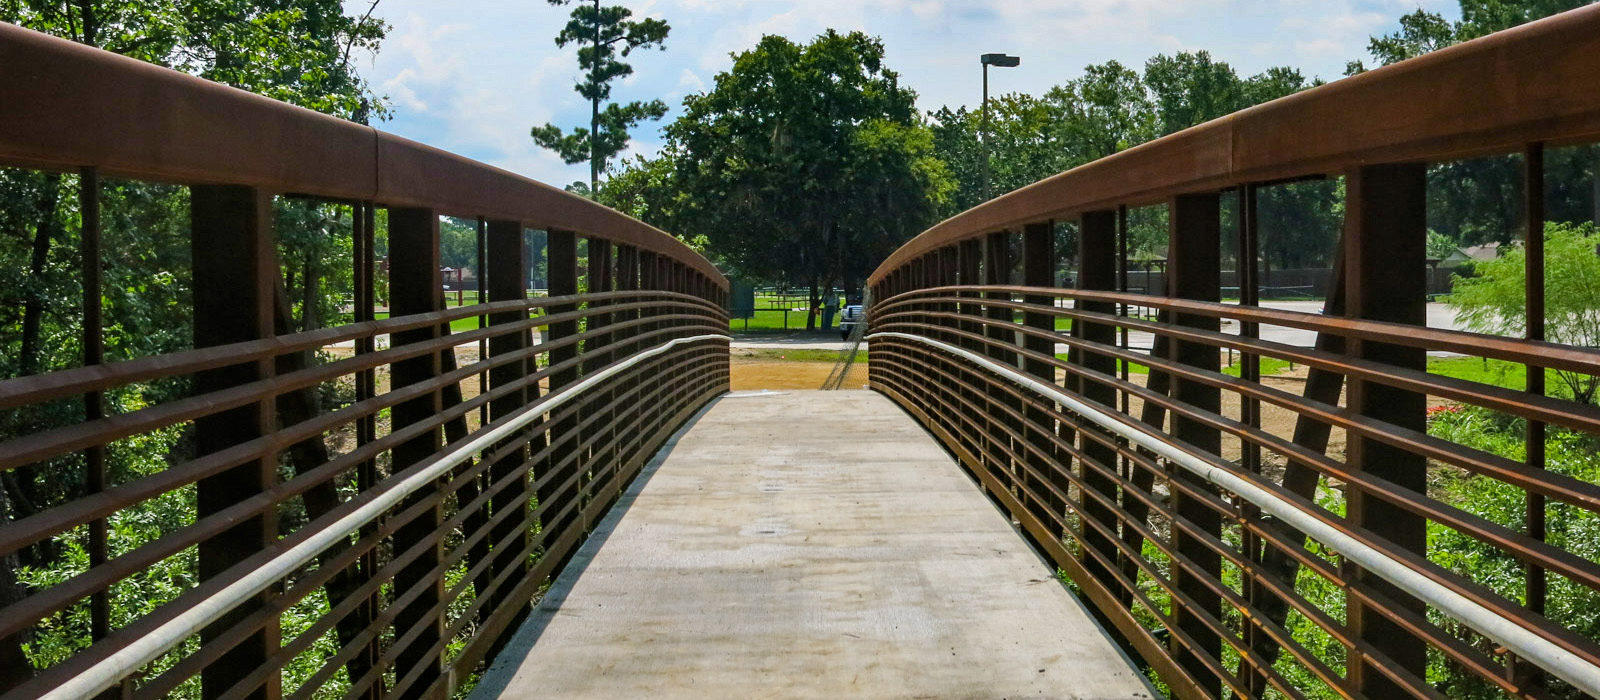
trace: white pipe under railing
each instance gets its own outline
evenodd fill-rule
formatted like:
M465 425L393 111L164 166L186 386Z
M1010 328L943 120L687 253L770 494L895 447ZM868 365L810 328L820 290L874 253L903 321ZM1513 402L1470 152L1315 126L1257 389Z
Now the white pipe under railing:
M1066 393L1061 388L975 353L937 340L900 332L880 332L869 335L867 339L894 338L918 342L966 359L1006 379L1062 405L1102 427L1239 496L1296 529L1329 546L1349 560L1486 637L1591 696L1600 697L1600 668L1523 626L1454 591L1404 563L1324 522L1295 504L1229 470L1219 468L1112 417L1108 413Z
M46 700L74 700L95 696L182 643L186 639L314 559L320 553L377 518L415 492L433 483L462 461L504 439L597 384L644 361L680 345L709 340L729 340L724 334L705 334L676 339L634 355L624 361L588 375L580 381L521 409L506 423L487 430L448 452L439 453L419 464L421 468L390 489L218 591L71 678L39 696Z

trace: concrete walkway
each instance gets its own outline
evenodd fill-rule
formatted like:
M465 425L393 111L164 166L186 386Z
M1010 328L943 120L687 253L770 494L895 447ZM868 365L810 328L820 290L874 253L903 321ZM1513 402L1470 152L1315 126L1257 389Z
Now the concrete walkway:
M475 698L990 698L1153 698L1145 681L978 488L917 424L882 396L868 391L736 393L723 397L661 453L603 522L477 687Z

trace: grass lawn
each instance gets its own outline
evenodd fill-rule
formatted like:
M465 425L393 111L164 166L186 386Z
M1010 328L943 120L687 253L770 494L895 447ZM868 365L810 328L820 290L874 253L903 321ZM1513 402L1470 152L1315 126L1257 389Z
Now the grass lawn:
M478 317L473 316L452 321L451 328L451 333L458 333L480 329ZM385 312L378 312L374 314L375 320L384 320L389 318L389 313Z
M1519 390L1526 389L1526 369L1524 365L1505 361L1472 357L1428 358L1428 371L1434 374ZM1546 370L1547 393L1552 396L1571 397L1568 391L1555 370Z
M779 349L762 348L758 349L736 349L734 352L736 360L759 361L822 362L836 362L839 358L840 352L836 350L818 349ZM863 363L867 362L867 352L862 352L857 355L856 362Z
M747 320L735 318L730 320L730 330L740 332L748 331L752 333L761 332L778 332L800 330L805 330L806 314L805 310L797 311L790 310L787 315L787 327L785 323L785 313L781 310L770 310L758 307L753 317ZM837 322L837 313L834 320Z

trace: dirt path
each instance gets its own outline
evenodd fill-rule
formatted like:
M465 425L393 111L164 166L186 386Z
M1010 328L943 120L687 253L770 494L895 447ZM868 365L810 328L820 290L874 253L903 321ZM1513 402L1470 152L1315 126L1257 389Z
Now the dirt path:
M768 360L756 360L734 357L731 367L731 390L738 391L767 389L776 390L819 390L833 368L833 363L823 362ZM859 363L854 364L841 387L847 389L862 389L867 381L866 365Z

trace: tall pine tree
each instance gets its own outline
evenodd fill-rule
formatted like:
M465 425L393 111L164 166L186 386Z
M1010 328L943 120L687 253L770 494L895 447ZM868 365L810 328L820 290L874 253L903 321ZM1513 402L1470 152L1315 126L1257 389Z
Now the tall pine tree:
M598 192L598 178L609 160L625 149L630 139L629 130L646 119L658 119L665 115L668 106L660 100L604 104L611 98L611 82L633 73L633 68L620 60L636 49L662 48L671 27L664 21L657 19L631 20L632 11L619 5L602 6L600 0L578 1L569 21L554 40L561 49L573 43L580 44L577 63L586 73L585 79L575 84L574 90L591 102L590 127L575 127L569 134L549 123L531 129L531 136L538 144L557 153L567 164L590 162L589 192ZM564 6L576 0L548 0L551 5Z

